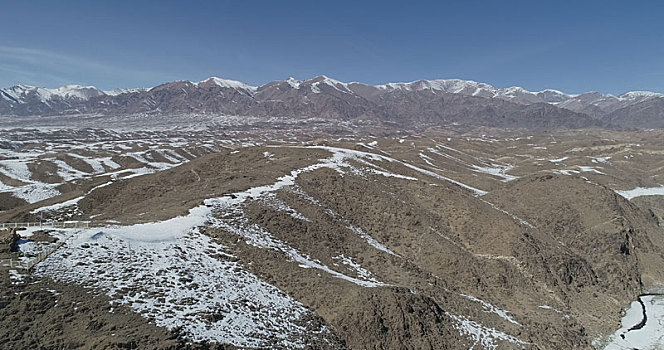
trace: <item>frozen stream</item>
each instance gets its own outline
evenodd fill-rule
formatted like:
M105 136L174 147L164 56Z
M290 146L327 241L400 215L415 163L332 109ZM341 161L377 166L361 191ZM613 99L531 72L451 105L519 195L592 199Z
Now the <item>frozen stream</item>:
M664 294L645 294L640 296L638 300L633 302L630 307L626 311L626 315L622 318L621 323L622 327L611 336L605 350L639 349L640 350L655 350L664 349Z
M640 187L635 188L631 190L624 190L626 191L616 190L615 192L627 199L631 199L636 197L645 196L660 195L664 195L664 184L663 186L646 188Z

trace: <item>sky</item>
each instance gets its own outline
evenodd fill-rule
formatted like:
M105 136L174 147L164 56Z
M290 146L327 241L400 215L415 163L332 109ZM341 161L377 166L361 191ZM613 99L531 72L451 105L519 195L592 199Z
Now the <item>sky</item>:
M550 88L570 93L593 91L616 94L634 90L664 91L664 1L658 1L435 1L285 1L144 1L140 0L94 1L10 1L0 0L0 87L9 87L20 83L51 88L68 84L93 85L102 89L148 87L175 80L200 81L212 75L256 85L288 78L305 79L325 75L343 81L357 81L370 84L456 78L488 83L497 87L521 86L532 91Z

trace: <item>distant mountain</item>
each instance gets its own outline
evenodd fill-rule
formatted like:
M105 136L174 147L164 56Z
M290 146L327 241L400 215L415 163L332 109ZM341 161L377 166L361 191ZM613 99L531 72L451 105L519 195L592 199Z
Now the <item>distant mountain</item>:
M455 79L445 80L423 80L407 83L392 83L380 85L369 85L355 82L345 83L323 76L307 80L286 79L255 87L236 81L213 77L199 82L180 81L167 83L148 89L119 89L104 91L91 86L72 85L51 89L22 85L0 90L0 115L64 115L87 114L118 115L144 113L180 114L184 113L229 115L271 118L319 118L331 120L370 120L410 127L457 125L544 129L555 128L577 128L602 126L655 128L664 127L664 95L650 92L629 92L616 97L593 92L577 95L551 90L532 92L519 87L499 88L483 83Z
M632 128L664 128L664 98L646 98L634 103L624 105L623 107L614 110L605 118L612 124Z
M86 100L90 98L105 95L103 91L91 86L69 85L53 89L42 88L23 85L17 85L7 89L0 90L0 92L5 99L11 101L18 103L26 103L30 101L30 99L37 98L42 102L47 102L60 99L63 100L73 99L80 100Z
M104 92L96 88L91 86L69 85L53 89L49 89L24 85L17 85L10 88L0 90L0 114L32 115L39 114L59 114L68 113L72 114L80 112L76 107L94 97L107 96Z
M487 84L461 80L422 80L409 83L394 83L377 86L382 89L401 89L413 91L434 90L462 95L501 99L521 104L547 103L577 112L584 113L596 118L602 118L619 109L627 107L646 101L655 101L664 99L664 94L645 91L638 91L628 92L618 96L593 92L581 94L566 94L560 91L549 89L536 92L532 92L519 87L513 87L497 89Z

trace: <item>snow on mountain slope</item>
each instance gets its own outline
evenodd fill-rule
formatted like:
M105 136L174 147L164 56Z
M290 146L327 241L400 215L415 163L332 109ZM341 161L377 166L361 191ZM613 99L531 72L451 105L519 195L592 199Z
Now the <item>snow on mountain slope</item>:
M591 92L580 94L567 94L558 90L548 89L536 92L530 91L520 87L496 88L487 84L456 79L448 80L423 80L406 83L391 83L375 86L378 90L385 91L403 90L408 91L439 91L454 94L504 100L523 105L529 105L539 103L546 103L576 112L583 113L595 118L602 118L619 109L632 106L643 102L660 99L664 99L664 94L646 91L635 91L627 92L617 96L595 92ZM642 112L635 112L635 117L639 116Z
M573 94L566 94L558 90L550 89L546 89L536 93L538 97L539 97L544 101L548 103L556 104L577 96Z
M323 75L307 80L298 80L292 77L289 78L281 82L287 84L290 88L298 90L302 88L308 89L314 93L321 93L321 88L328 87L332 88L336 90L344 93L353 94L353 91L348 87L349 83L345 83ZM275 82L261 86L262 87L266 87Z
M100 90L95 87L91 86L69 85L53 89L42 89L47 91L53 95L51 96L58 96L64 98L76 98L84 100L94 97L104 95L104 93Z
M454 79L421 80L410 82L389 83L377 85L367 85L359 83L345 83L323 75L307 80L297 80L292 77L280 82L286 83L294 89L298 89L302 86L309 86L315 92L319 91L321 85L326 85L342 92L353 93L348 84L357 84L372 87L384 91L400 90L411 91L433 90L448 93L489 98L499 98L520 103L538 103L542 102L555 104L567 101L578 101L598 105L604 102L618 102L641 101L651 98L663 98L664 94L647 91L633 91L624 93L618 96L593 92L581 94L569 94L553 89L547 89L539 91L530 91L518 86L503 88L497 88L488 84L468 80ZM43 101L47 101L57 97L65 99L74 98L85 100L98 96L115 96L126 93L144 92L150 90L143 88L120 88L103 91L93 86L69 85L51 89L20 84L9 88L0 89L1 95L5 100L22 102L27 95L34 93ZM231 88L253 92L262 87L270 85L252 86L239 81L215 77L211 77L201 81L191 83L197 86L208 84L214 84L226 88Z
M389 83L382 85L375 85L376 88L383 90L397 90L418 91L427 89L438 90L449 93L462 93L475 96L475 95L479 95L486 91L492 91L497 90L492 86L487 84L457 79L449 79L447 80L422 80L406 83Z
M225 88L229 88L242 90L254 92L258 87L251 86L241 82L233 80L219 78L217 77L211 77L204 80L193 84L199 86L202 84L209 84L211 83L219 86Z
M647 91L630 91L632 92L627 92L616 97L620 100L625 101L629 101L642 100L655 97L655 98L659 98L664 97L664 94Z
M382 85L376 85L375 87L382 90L396 90L417 91L428 90L441 91L447 93L458 94L488 98L498 98L522 104L543 103L557 103L574 97L575 95L566 94L556 90L549 89L536 92L532 92L520 87L496 88L488 84L471 81L456 79L443 79L441 80L421 80L408 83L390 83Z
M93 86L68 85L52 89L23 85L16 85L16 86L2 90L2 94L5 99L19 103L24 103L31 96L35 96L42 102L46 102L55 98L68 99L88 100L92 97L95 97L105 95L105 93Z
M349 89L348 84L335 80L323 75L310 80L305 82L306 84L310 84L311 90L315 93L320 93L321 91L320 89L321 85L328 86L340 92L352 94L353 92Z
M146 91L150 89L142 88L117 88L115 89L103 91L105 95L112 96L116 96L121 94L132 93L136 93Z
M30 102L31 99L36 98L43 103L47 103L55 99L86 101L93 97L106 96L117 96L123 94L144 92L150 90L143 88L119 88L103 91L93 86L69 85L56 88L45 88L19 84L10 88L0 89L0 96L8 102L21 104ZM252 92L258 88L237 81L212 77L196 83L192 83L197 86L202 86L206 84L213 84L221 87L247 91Z
M302 81L296 79L292 77L290 77L284 81L290 86L295 89L299 89Z
M424 92L440 92L507 101L524 106L541 103L545 103L600 119L617 110L655 99L664 99L664 94L645 91L632 91L617 96L592 92L580 94L568 94L557 90L547 89L540 91L530 91L518 86L500 88L484 83L458 79L421 80L410 82L369 85L355 82L346 83L322 75L308 80L298 80L291 78L281 81L275 81L259 86L252 86L239 81L213 77L197 82L183 82L190 85L187 89L208 89L214 87L232 89L253 98L245 101L245 110L253 102L298 100L297 95L310 93L328 95L355 103L362 100L357 98L370 99L393 91ZM117 105L123 107L133 99L112 98L129 93L140 93L145 103L153 107L154 101L151 92L155 91L166 95L159 98L170 102L182 89L181 82L161 84L159 88L145 89L116 89L103 91L91 86L69 85L53 89L21 85L0 90L0 113L11 115L37 115L59 113L74 114L84 112L114 113L108 107ZM212 104L211 110L220 111L215 95L204 95L204 100L195 102L197 106ZM98 101L90 99L101 96L108 97ZM241 101L234 101L241 110L243 105ZM226 108L224 113L240 113L235 109L231 112ZM633 113L639 115L642 111L638 109ZM134 105L133 110L143 110ZM126 109L118 108L125 114ZM180 102L173 106L182 106Z

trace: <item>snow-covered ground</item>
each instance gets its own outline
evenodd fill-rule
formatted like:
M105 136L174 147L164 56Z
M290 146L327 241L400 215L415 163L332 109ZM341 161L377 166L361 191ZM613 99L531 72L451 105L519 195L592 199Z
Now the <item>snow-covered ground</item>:
M638 187L631 190L616 190L615 192L627 199L630 199L641 196L664 195L664 185L663 186L644 188L642 187Z
M58 211L70 207L75 207L75 209L78 209L78 204L85 196L89 194L96 189L104 187L109 185L114 182L108 182L103 184L96 186L89 190L85 195L74 198L70 200L58 203L52 205L44 206L38 208L31 211L32 214L35 214L43 212Z
M334 258L347 270L353 271L354 277L337 270L297 250L259 226L251 224L242 211L247 200L261 200L278 210L288 211L295 219L309 220L276 198L275 191L296 187L295 180L300 174L323 168L331 168L341 173L367 174L356 163L368 169L381 169L377 162L397 163L428 176L447 181L433 173L394 159L369 153L321 146L332 155L309 166L294 170L276 180L273 184L256 187L230 195L206 200L204 205L191 209L188 215L160 222L121 227L107 227L81 231L37 266L36 273L60 280L97 288L104 291L117 303L126 305L161 326L181 328L190 339L226 342L241 346L266 346L265 339L278 339L281 346L302 348L304 335L311 332L301 321L307 310L299 303L244 269L223 246L197 231L196 227L206 224L222 228L245 239L247 243L263 248L280 251L303 268L314 268L354 284L365 287L378 287L387 285L366 268L344 255ZM519 343L517 339L474 322L462 316L453 315L460 331L472 337L481 336L481 343L500 339ZM369 234L336 214L331 213L370 246L389 254L397 255ZM481 304L509 321L511 317L503 310L485 303ZM383 170L371 174L400 178L408 177ZM26 243L25 250L32 249L31 244ZM326 329L317 329L321 334Z
M559 163L564 161L568 159L570 157L565 156L564 157L553 159L549 159L549 162L555 163Z
M366 269L359 264L355 262L351 258L342 254L333 258L339 260L342 264L347 266L351 269L355 271L355 272L361 279L377 283L380 283L374 276L371 272Z
M25 184L21 186L13 186L0 182L0 192L10 192L16 197L24 200L29 203L33 203L59 195L61 193L56 189L57 185L53 184L48 184L40 181L32 180L32 174L28 167L28 163L40 154L29 152L24 154L13 152L1 152L0 156L4 156L10 159L0 160L0 173L9 178Z
M297 220L310 221L307 217L286 204L275 195L279 190L289 190L316 204L321 204L297 187L296 180L299 175L325 168L334 170L342 176L349 174L362 176L375 175L415 182L417 178L385 169L388 165L459 186L477 196L482 196L485 192L439 174L387 156L341 148L313 146L331 152L328 157L277 178L274 183L206 200L204 205L191 209L188 215L160 222L121 227L108 227L79 231L60 248L37 266L36 273L59 280L97 288L111 297L114 303L125 305L161 326L180 329L192 340L230 343L242 347L267 347L266 339L276 339L279 347L300 348L306 345L305 337L328 332L323 326L313 330L304 320L309 312L298 302L246 270L225 247L198 231L197 226L208 225L221 228L240 237L248 244L280 252L303 268L315 269L358 286L372 288L390 285L348 256L340 254L332 258L338 262L328 266L317 259L291 246L264 228L251 223L244 213L244 206L249 201L260 201L274 209L286 212ZM501 341L521 346L526 344L520 339L484 325L465 316L448 313L458 331L486 349L495 349ZM353 223L327 208L322 209L367 243L367 248L377 250L399 258L398 254ZM520 325L507 311L464 293L465 298L479 303L486 312L492 313L513 324ZM485 201L494 208L531 227L527 222ZM59 209L61 204L43 209ZM75 205L79 197L66 204ZM26 243L25 251L34 247Z
M339 170L348 164L344 155L337 153L319 163L292 172L277 179L274 184L256 187L228 196L206 200L204 205L191 209L188 215L160 222L121 227L108 227L84 230L37 266L37 273L63 281L97 288L106 292L115 302L126 305L158 325L173 328L181 328L190 339L231 343L238 346L255 347L269 346L265 339L278 339L280 346L300 348L306 345L303 339L313 331L303 325L302 318L308 312L301 304L242 268L222 246L196 230L200 225L209 224L223 228L248 240L250 244L282 252L305 268L315 268L363 287L374 287L386 285L375 278L371 272L346 257L341 261L357 274L357 278L339 272L300 252L256 225L249 224L242 211L243 203L249 199L275 201L274 192L285 187L294 185L296 177L301 173L327 167ZM305 218L291 208L277 205L279 209L290 210L295 218ZM317 329L318 334L326 329Z
M642 328L630 330L633 327L641 322L643 318L643 309L641 304L637 301L633 302L627 310L625 315L621 321L622 327L611 336L605 350L629 350L633 349L646 350L659 350L664 349L664 296L660 295L652 295L640 297L645 307L647 317L647 321Z
M57 187L62 183L50 181L41 181L31 171L28 164L51 163L55 170L49 171L50 175L59 177L64 182L107 175L116 178L120 177L127 178L157 172L186 162L197 157L191 151L195 149L200 153L208 153L219 149L213 144L203 144L199 142L185 142L180 139L123 140L96 141L92 139L85 142L63 140L55 142L44 141L37 142L33 140L14 142L11 148L0 147L0 173L11 181L0 181L0 192L7 192L30 203L38 202L61 194ZM92 171L83 171L74 167L71 158L89 166ZM130 167L124 167L115 161L122 158L132 160L136 163Z
M26 275L18 272L17 270L11 269L10 268L9 273L10 280L13 285L19 285L24 283L24 278L25 280Z
M475 171L503 178L503 181L507 182L514 180L519 178L517 177L506 173L514 167L510 165L503 166L496 164L491 164L491 166L482 166L472 165Z
M203 206L192 210L190 215L161 222L123 227L110 227L83 231L67 245L52 254L37 266L36 273L62 281L76 283L102 290L113 299L113 303L125 305L161 326L172 328L180 327L190 340L229 343L242 347L264 347L277 345L288 348L303 348L307 337L326 332L324 328L312 329L303 318L309 311L302 305L275 287L266 283L246 270L227 253L225 247L192 228L203 223L210 211ZM269 343L269 339L276 339L276 344Z
M489 350L494 350L498 349L499 342L507 342L513 344L516 348L520 347L522 348L527 344L520 339L472 320L465 316L456 315L446 311L446 315L452 319L455 323L454 326L462 335L466 336L472 340L473 344L469 349L474 349L478 344L481 348Z
M359 152L365 158L358 157L358 152L343 149L325 148L333 154L329 157L321 160L317 163L292 171L288 174L278 178L273 184L251 188L245 191L238 192L222 197L206 200L206 205L213 208L215 215L211 222L212 225L223 228L244 238L250 244L263 248L277 250L287 255L290 259L299 263L301 267L319 269L339 278L364 287L374 287L387 285L372 278L363 278L363 274L358 274L358 278L346 275L327 266L278 239L265 229L253 224L244 216L243 205L247 200L267 200L274 203L274 193L280 190L295 187L295 181L300 174L309 172L324 168L329 168L337 171L342 174L348 171L359 174L363 173L348 161L353 160L358 160L363 164L368 163L366 157L374 157L369 153ZM390 254L397 255L358 227L348 224L349 229L375 248ZM274 208L280 208L296 218L302 218L306 220L303 215L286 206L278 205L270 205Z
M464 294L459 294L463 297L475 302L480 303L484 310L487 312L493 313L511 323L521 326L521 324L515 320L511 315L510 317L510 312L507 311L485 301L470 295Z
M608 163L609 161L612 157L608 156L606 157L596 157L591 160L594 163Z
M81 228L53 228L36 226L17 231L22 238L18 242L18 249L21 254L20 260L25 263L31 263L36 260L40 254L47 254L49 253L58 247L59 243L68 241L81 232ZM37 242L32 240L34 233L42 230L47 232L49 236L53 237L55 241L51 243L43 242Z
M595 167L587 166L577 166L580 172L590 172L598 174L604 174L603 172L599 170Z

